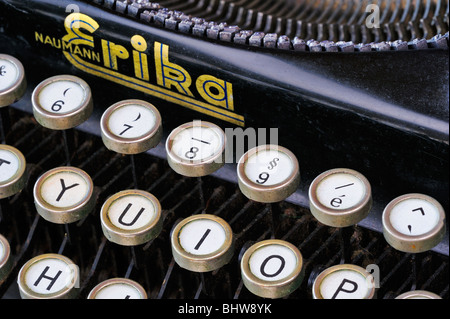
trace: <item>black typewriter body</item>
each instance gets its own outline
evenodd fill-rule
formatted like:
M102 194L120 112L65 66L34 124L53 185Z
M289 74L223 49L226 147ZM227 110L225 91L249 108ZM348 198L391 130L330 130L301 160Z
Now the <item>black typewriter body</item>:
M243 287L239 267L239 255L246 243L271 238L271 221L266 206L244 198L236 183L236 158L214 174L200 180L181 176L172 171L165 160L164 140L155 148L136 157L139 187L159 197L164 213L164 229L154 241L133 251L107 241L100 228L98 211L109 195L134 185L128 158L105 149L100 136L99 120L104 110L115 102L131 98L145 100L155 105L161 113L165 137L178 125L197 119L213 122L225 129L261 129L259 138L270 141L270 128L277 128L277 142L293 151L299 160L301 183L296 193L277 205L279 212L275 236L291 242L300 249L306 262L306 280L289 298L311 299L311 291L307 279L316 267L339 263L341 247L337 230L318 223L309 212L308 187L316 176L330 168L347 167L360 171L371 181L374 202L370 215L351 230L351 262L363 266L374 264L380 266L381 282L377 294L378 299L390 299L414 287L431 291L448 300L448 230L442 242L432 250L422 254L417 274L413 274L410 255L395 250L386 243L382 235L381 215L386 203L404 193L426 193L439 201L447 213L449 206L449 126L448 1L377 1L384 11L380 29L366 29L364 7L372 1L322 1L323 8L314 1L161 1L157 4L145 1L98 0L94 1L30 1L0 0L0 52L16 57L24 64L28 86L25 96L8 108L7 143L21 149L27 160L28 184L22 192L3 201L0 233L10 240L15 263L11 274L0 287L0 298L19 298L15 282L20 266L35 255L61 251L75 261L81 270L80 298L84 298L96 284L108 278L128 276L144 285L150 299L190 299L194 298L249 299L257 297ZM70 225L70 237L63 228L41 219L34 208L33 187L38 176L51 168L64 165L66 160L61 133L41 127L33 118L30 100L33 89L44 79L57 74L72 74L83 78L92 88L94 111L90 119L70 132L70 163L87 171L93 179L97 198L96 208L86 219ZM169 236L175 221L201 211L199 187L204 189L206 211L226 219L236 235L236 250L231 263L207 275L204 283L196 274L176 266L172 257ZM72 13L83 13L80 27L65 23ZM223 85L207 91L198 79L211 79ZM146 41L145 48L132 45L134 35ZM172 67L174 74L160 74L161 64ZM194 17L217 23L201 25ZM175 81L175 74L185 76L184 81Z

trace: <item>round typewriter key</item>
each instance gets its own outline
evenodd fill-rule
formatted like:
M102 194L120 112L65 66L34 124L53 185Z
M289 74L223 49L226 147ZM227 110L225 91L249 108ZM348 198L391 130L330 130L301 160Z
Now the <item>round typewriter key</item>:
M442 240L446 230L445 221L445 213L443 207L436 200L429 196L421 194L414 193L400 196L391 201L385 208L382 215L383 233L386 240L391 246L400 251L412 253L417 253L426 251L431 249L435 246Z
M313 216L322 223L329 226L338 227L344 227L356 224L363 219L369 214L372 204L371 186L367 179L363 175L356 171L344 168L337 168L325 172L316 177L311 184L309 189L310 209Z
M258 242L245 251L243 255L240 263L242 279L244 284L249 291L258 296L272 299L285 297L297 289L300 285L304 276L303 258L300 252L295 246L288 242L281 240L271 239Z
M57 75L49 78L40 83L33 91L32 96L33 113L37 121L44 127L56 130L63 130L75 127L87 120L90 116L93 110L93 104L91 92L89 85L83 79L70 75Z
M372 299L375 295L375 284L372 275L363 268L352 264L340 264L328 268L321 272L315 280L313 286L312 291L314 299Z
M147 295L144 289L141 285L134 281L126 278L113 278L104 281L100 283L92 289L87 298L88 299L147 299Z
M396 297L395 299L441 299L443 298L434 293L428 291L422 290L416 290L412 291L406 292Z
M18 275L18 283L20 295L24 299L70 299L76 297L79 280L79 271L78 266L73 263L70 259L62 255L56 254L43 254L33 258L23 265Z
M169 164L174 171L184 176L197 177L204 176L212 173L224 165L225 148L226 140L223 130L215 124L203 121L194 121L182 125L172 131L168 137L166 143L167 159Z
M13 103L18 100L24 95L27 86L24 69L22 63L14 57L4 54L0 54L0 108L7 106Z
M288 197L297 190L300 180L299 165L297 159L293 153L286 148L276 145L263 145L251 149L242 156L238 163L237 169L238 183L243 194L247 197L257 202L270 203L280 202Z
M52 169L48 171L39 177L35 184L33 193L36 208L38 212L45 220L59 224L66 224L74 222L84 218L87 214L91 212L95 205L95 198L93 194L94 185L89 175L79 168L66 166Z
M197 272L208 272L220 268L229 262L233 255L234 251L234 240L232 231L228 223L221 218L214 215L206 214L188 216L174 227L171 234L171 241L173 257L179 266L186 269Z
M21 191L25 186L27 177L25 173L26 169L26 162L24 157L22 153L17 149L11 146L2 144L0 147L0 199L8 197L17 193Z
M126 246L133 246L145 243L157 237L161 231L163 222L160 203L156 197L149 193L141 190L125 190L117 193L108 198L102 206L100 216L102 229L104 234L107 239L115 243Z
M136 154L144 152L154 147L160 142L162 135L162 121L159 111L150 103L140 100L125 100L114 104L107 109L102 116L100 124L102 140L107 148L118 153L125 154Z
M5 237L3 237L0 233L0 285L2 282L8 275L11 269L12 265L12 261L10 247L9 243Z

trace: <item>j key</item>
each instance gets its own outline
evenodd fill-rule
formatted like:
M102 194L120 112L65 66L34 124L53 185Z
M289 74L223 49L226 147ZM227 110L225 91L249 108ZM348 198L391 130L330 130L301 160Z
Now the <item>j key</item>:
M87 299L147 299L147 294L143 287L138 283L130 279L124 278L112 278L104 281L95 286L90 292Z

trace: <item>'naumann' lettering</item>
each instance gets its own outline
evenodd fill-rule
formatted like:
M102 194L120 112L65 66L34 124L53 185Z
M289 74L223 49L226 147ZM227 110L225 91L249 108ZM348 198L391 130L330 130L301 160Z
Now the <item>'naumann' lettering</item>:
M95 32L101 27L92 17L75 11L67 16L64 23L66 34L60 38L48 35L35 31L35 41L62 51L65 57L76 67L86 72L115 82L128 87L169 101L244 127L244 118L234 112L233 84L208 73L193 77L188 69L171 59L169 45L138 34L130 35L129 43L116 43L112 39L94 38ZM130 65L133 69L132 74L124 74Z

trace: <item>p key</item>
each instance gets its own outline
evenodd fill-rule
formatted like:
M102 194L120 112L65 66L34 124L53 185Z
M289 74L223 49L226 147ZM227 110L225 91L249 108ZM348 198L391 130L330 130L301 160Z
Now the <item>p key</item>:
M312 290L314 300L315 299L373 299L376 291L373 276L362 267L350 264L340 264L327 268L318 275L314 282Z
M180 267L196 272L206 272L215 270L227 264L232 258L234 251L234 238L229 224L221 218L214 215L206 214L201 214L188 217L177 224L172 231L171 238L172 253L175 260Z
M101 209L100 216L102 229L105 236L110 241L120 245L129 246L139 245L147 242L157 237L161 232L163 221L160 204L157 198L150 193L140 190L124 190L113 195L106 200Z
M112 278L104 281L95 286L90 292L87 299L147 299L147 294L144 288L138 283L130 279L124 278Z
M18 285L20 294L23 299L70 299L76 297L79 286L79 278L80 276L78 266L65 256L57 254L43 254L33 258L23 265L18 275Z
M67 166L52 169L40 176L36 182L33 191L36 209L43 218L48 221L59 224L68 224L79 220L83 218L92 211L95 205L95 197L93 196L94 186L92 180L88 174L79 168Z
M303 280L304 274L303 258L298 248L286 241L274 239L261 241L256 243L246 250L242 257L240 264L242 279L244 284L249 291L258 296L272 299L285 297L290 294L298 288Z

